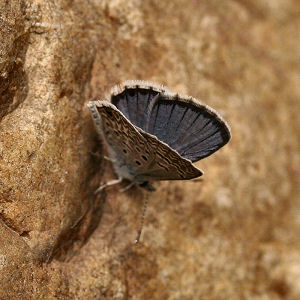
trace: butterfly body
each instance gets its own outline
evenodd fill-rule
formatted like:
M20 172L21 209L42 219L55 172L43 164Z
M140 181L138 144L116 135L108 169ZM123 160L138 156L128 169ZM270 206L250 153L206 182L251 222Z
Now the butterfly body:
M114 87L108 98L111 102L105 101L91 101L88 105L97 130L106 144L115 171L120 178L127 179L151 190L151 181L162 180L187 180L201 176L204 173L191 163L211 154L227 143L230 138L230 129L224 120L213 110L190 97L177 95L162 87L149 82L137 81L129 81L120 86Z

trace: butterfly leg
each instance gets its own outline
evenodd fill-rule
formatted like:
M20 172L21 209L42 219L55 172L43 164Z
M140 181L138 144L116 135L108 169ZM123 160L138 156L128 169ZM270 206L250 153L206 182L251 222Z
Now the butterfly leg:
M114 163L115 161L116 163L116 160L111 158L107 156L103 156L104 159Z
M111 186L122 182L123 178L121 176L120 178L113 180L110 181L104 184L99 187L98 188L94 193L96 194L105 188L109 186Z
M131 183L126 186L126 187L119 190L120 192L124 192L131 188L132 187L137 183L135 182L131 182Z

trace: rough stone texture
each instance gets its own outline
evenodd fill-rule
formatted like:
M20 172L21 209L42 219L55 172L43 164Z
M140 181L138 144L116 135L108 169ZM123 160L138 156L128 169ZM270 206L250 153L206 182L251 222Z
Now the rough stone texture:
M133 0L52 0L48 1L2 0L0 4L0 189L0 299L300 299L300 214L299 167L300 133L299 102L300 93L299 0L233 0L227 1L195 0L151 1ZM120 194L116 186L95 197L92 193L100 183L115 178L110 164L101 158L105 152L97 138L85 103L92 97L101 97L114 85L126 79L143 79L165 84L172 90L199 98L222 113L232 127L233 139L224 149L197 164L206 172L202 183L164 182L156 184L157 191L149 195L149 207L141 244L133 243L139 224L144 192L136 188Z

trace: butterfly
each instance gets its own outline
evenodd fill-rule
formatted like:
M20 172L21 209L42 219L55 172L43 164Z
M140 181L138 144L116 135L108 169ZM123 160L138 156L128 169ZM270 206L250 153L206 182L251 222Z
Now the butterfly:
M181 95L172 92L166 87L145 81L126 81L122 84L114 87L104 101L90 101L88 104L96 129L101 136L107 147L110 159L118 178L100 187L97 191L109 185L120 183L124 178L131 182L130 186L136 184L148 190L153 190L152 182L162 180L187 180L199 177L204 173L192 164L210 155L225 145L231 138L230 127L214 109L189 96Z

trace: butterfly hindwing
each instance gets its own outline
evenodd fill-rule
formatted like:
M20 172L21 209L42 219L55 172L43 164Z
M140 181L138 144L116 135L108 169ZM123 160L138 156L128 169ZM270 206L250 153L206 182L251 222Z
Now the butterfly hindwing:
M112 152L112 158L115 162L113 163L118 165L116 169L118 170L122 167L126 166L126 170L132 177L127 179L139 182L150 180L178 180L195 178L203 174L200 170L193 166L191 162L183 158L168 146L160 141L154 136L152 136L142 130L137 128L119 111L111 103L104 101L93 101L89 106L95 121L96 119L95 109L101 120L101 131L108 145ZM95 122L96 126L100 125Z
M127 167L129 173L134 177L136 173L140 173L140 169L148 168L149 162L152 160L149 148L144 138L126 118L111 104L105 101L98 101L96 104L96 108L101 120L101 131L108 145L116 165Z

